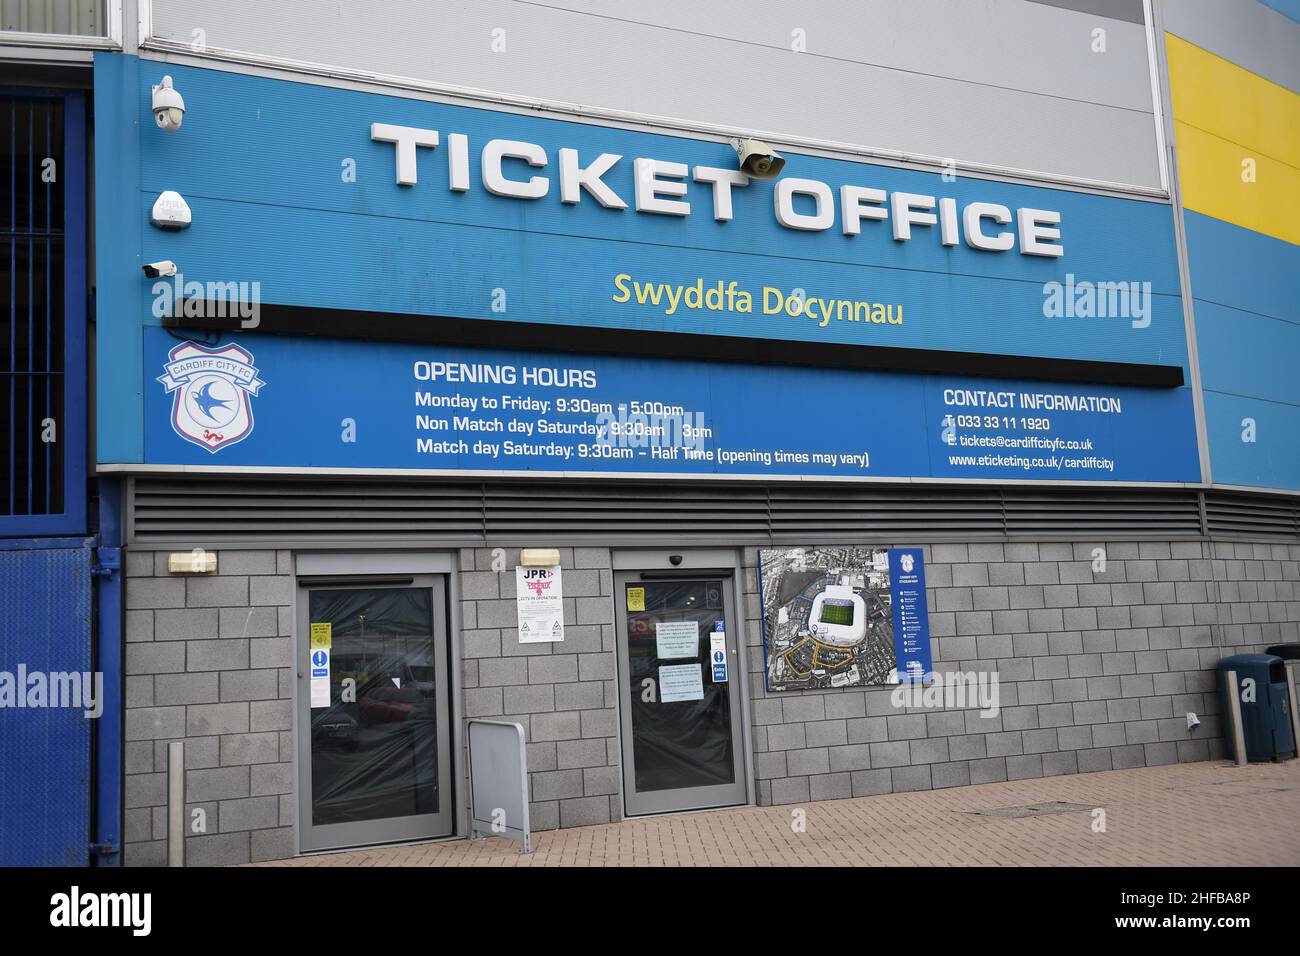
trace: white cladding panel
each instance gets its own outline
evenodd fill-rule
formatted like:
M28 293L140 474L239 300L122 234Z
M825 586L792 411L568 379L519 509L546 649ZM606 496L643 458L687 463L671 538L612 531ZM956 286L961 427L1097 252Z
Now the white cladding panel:
M795 5L774 0L656 0L550 0L546 2L390 0L382 4L312 0L225 0L219 5L193 0L153 0L152 35L176 42L338 67L541 100L706 124L780 137L787 136L1149 188L1160 187L1145 30L1141 24L1024 0L819 0Z

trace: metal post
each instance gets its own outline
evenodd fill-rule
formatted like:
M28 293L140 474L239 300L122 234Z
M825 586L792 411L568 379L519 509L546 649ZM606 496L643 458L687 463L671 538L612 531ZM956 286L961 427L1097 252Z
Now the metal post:
M1296 662L1289 659L1286 664L1288 700L1293 734L1293 742L1296 756L1300 758L1300 714L1297 709Z
M1245 766L1247 762L1237 675L1236 670L1230 670L1225 673L1225 679L1228 685L1228 714L1230 722L1237 766Z
M168 746L168 867L181 867L185 866L184 834L184 741L172 741Z

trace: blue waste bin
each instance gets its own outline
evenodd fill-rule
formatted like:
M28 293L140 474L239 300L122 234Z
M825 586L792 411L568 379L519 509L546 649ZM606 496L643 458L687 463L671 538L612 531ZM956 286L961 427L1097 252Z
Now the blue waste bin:
M1295 756L1295 744L1288 701L1286 668L1282 658L1267 654L1243 654L1223 658L1218 664L1218 679L1222 698L1227 748L1230 759L1237 759L1230 721L1229 689L1226 675L1228 671L1235 671L1237 684L1235 691L1240 702L1243 734L1247 758L1251 762L1273 761Z

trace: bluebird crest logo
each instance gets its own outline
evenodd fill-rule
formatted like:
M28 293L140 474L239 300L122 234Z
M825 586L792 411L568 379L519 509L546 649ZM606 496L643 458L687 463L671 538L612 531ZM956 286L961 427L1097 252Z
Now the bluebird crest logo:
M215 453L223 447L239 442L252 432L254 425L251 402L265 383L259 379L252 354L232 342L212 349L187 340L170 350L163 375L157 379L174 398L171 421L174 430L182 438Z

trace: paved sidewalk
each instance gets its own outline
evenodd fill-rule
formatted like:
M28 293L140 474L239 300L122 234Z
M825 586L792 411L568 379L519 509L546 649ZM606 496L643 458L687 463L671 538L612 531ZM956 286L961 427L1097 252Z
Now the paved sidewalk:
M516 844L502 840L456 841L317 855L267 865L318 866L609 866L1079 865L1256 866L1300 864L1300 761L1239 767L1223 761L1064 776L787 806L690 813L535 834L533 855L520 855ZM1019 817L975 815L974 811L1051 803L1075 804L1079 809ZM1094 808L1104 808L1105 832L1093 832ZM792 825L798 808L806 812L806 830L798 833Z

